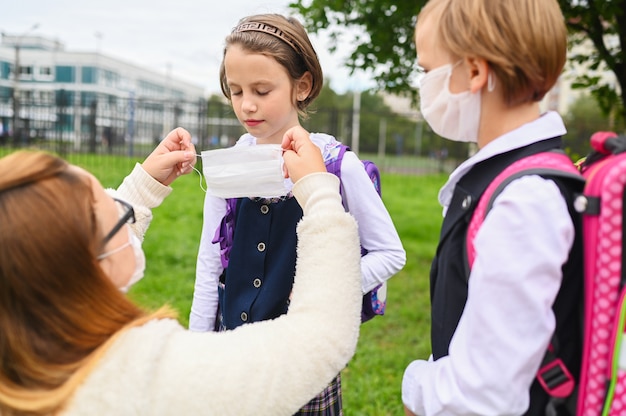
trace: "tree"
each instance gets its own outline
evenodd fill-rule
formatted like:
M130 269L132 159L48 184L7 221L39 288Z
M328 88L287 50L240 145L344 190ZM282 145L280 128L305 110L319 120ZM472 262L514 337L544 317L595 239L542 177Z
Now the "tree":
M606 68L615 74L618 88L600 77L593 73L580 74L577 78L574 87L588 89L599 105L604 114L617 113L622 120L626 120L626 94L623 94L626 83L626 69L623 48L626 43L626 0L558 0L566 19L572 45L577 46L590 41L593 46L591 52L574 52L570 58L575 62L582 64L593 71Z
M344 64L353 71L357 70L372 71L379 88L394 93L407 93L415 95L415 88L410 83L415 71L416 56L414 42L414 33L415 17L427 0L297 0L289 5L303 17L305 26L313 34L327 29L331 40L331 51L335 50L339 42L346 41L342 36L344 29L359 28L353 51Z
M416 74L414 36L415 18L427 0L296 0L289 6L301 15L308 30L313 33L327 30L331 40L331 51L346 38L341 36L346 28L356 28L361 35L357 35L352 52L345 63L353 72L357 70L372 70L379 88L395 93L408 93L415 97L416 91L411 81ZM626 95L621 93L626 86L626 70L623 47L626 42L626 0L559 0L572 40L572 45L579 45L588 39L592 44L591 52L573 54L572 58L574 62L585 64L592 70L602 69L603 64L616 75L617 85L612 85L591 73L584 73L577 78L574 87L589 89L605 113L615 112L626 121Z

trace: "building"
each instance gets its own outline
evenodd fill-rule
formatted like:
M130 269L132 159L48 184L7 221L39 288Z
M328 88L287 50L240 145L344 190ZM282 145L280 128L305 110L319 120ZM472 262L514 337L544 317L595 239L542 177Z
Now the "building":
M202 87L98 52L76 52L67 50L62 42L39 36L14 36L3 34L0 48L0 137L12 137L15 141L45 140L54 139L70 143L78 150L86 146L93 151L97 146L127 143L152 144L175 126L184 125L195 137L202 137L206 112L206 98Z

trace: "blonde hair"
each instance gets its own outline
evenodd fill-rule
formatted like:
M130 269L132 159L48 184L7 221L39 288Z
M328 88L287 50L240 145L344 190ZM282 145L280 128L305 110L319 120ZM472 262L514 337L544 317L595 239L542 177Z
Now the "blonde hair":
M103 234L93 208L94 198L89 177L69 168L69 164L60 158L41 152L20 151L0 159L0 278L0 415L47 414L59 411L109 347L123 331L154 318L172 316L166 309L148 315L132 303L116 288L102 269L97 258L102 249Z
M488 63L502 89L505 102L511 106L528 102L540 101L556 82L561 73L566 60L567 42L567 32L563 15L556 0L430 0L418 15L417 25L427 17L434 19L440 45L449 50L452 54L461 58L474 56L484 58Z
M317 97L321 91L323 84L323 72L315 50L304 27L297 19L276 14L260 14L246 17L240 20L238 24L225 39L224 58L230 45L238 45L249 52L261 54L274 58L279 64L285 68L294 85L306 72L310 72L312 79L312 88L308 96L303 101L293 100L301 117L306 117L308 107ZM223 59L220 69L220 79L221 89L226 98L231 99L231 94L227 82Z

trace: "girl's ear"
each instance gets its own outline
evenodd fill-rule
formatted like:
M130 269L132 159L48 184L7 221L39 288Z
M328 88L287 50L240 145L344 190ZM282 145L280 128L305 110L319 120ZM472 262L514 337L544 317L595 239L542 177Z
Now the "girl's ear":
M307 70L300 79L296 83L296 98L298 102L303 101L307 99L312 89L313 83L313 79L312 74Z
M487 62L484 58L472 57L465 58L466 63L466 67L469 68L470 74L470 91L474 93L483 88L488 82L489 66Z

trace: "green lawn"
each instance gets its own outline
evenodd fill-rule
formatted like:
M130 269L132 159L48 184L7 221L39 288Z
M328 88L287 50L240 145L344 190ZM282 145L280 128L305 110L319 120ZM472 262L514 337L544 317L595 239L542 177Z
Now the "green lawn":
M404 269L389 281L387 313L362 325L359 343L355 357L342 373L345 416L363 416L403 415L401 400L401 382L404 368L414 358L427 358L430 352L429 341L429 266L436 247L441 219L441 210L436 199L438 190L445 180L445 175L412 176L384 174L382 178L383 198L397 227L407 253L407 263ZM198 174L194 173L177 180L173 185L174 191L162 206L154 210L154 219L144 241L144 248L148 260L145 278L130 291L129 295L143 306L153 309L166 303L178 310L181 323L187 326L195 276L195 264L202 223L202 210L204 194L200 187ZM73 159L69 155L69 160L89 169L101 180L104 186L116 187L135 162L127 158L110 159L105 157Z
M429 298L429 274L430 263L435 251L441 220L441 211L436 198L438 190L445 180L445 176L413 176L383 175L382 180L384 201L394 221L407 253L407 263L404 269L389 281L387 310L385 315L363 324L356 355L343 373L344 408L346 416L403 415L401 400L401 382L404 369L411 360L418 358L427 358L430 353L429 335L430 327Z

